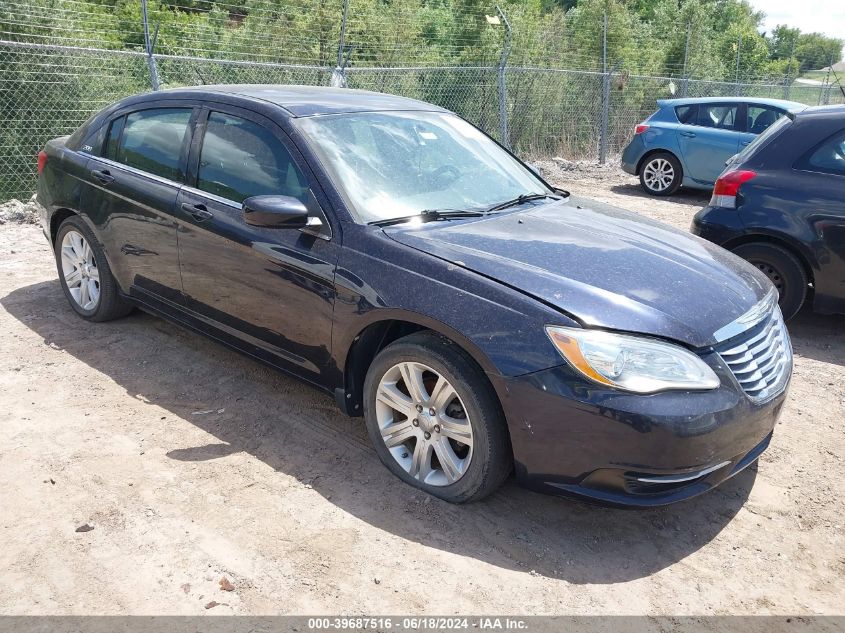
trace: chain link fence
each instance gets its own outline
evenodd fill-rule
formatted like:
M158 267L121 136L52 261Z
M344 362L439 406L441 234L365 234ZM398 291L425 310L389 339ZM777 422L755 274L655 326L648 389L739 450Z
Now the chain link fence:
M401 63L413 59L426 62L431 53L395 38L371 39L370 24L386 18L372 14L356 13L359 0L348 0L330 5L320 2L316 31L297 35L295 16L266 10L266 19L285 24L277 40L267 32L238 33L243 7L208 1L210 17L219 14L218 22L209 21L205 28L218 28L219 38L227 37L227 51L168 46L168 52L154 52L159 27L143 21L141 10L126 17L99 14L94 36L87 31L71 37L37 25L49 19L50 11L42 8L31 22L7 20L0 30L0 203L11 198L28 199L35 189L35 157L48 139L73 132L91 114L122 97L154 88L190 85L247 83L337 85L402 95L431 102L457 112L527 158L561 156L572 159L613 159L630 139L634 126L656 110L655 100L680 96L710 97L736 95L793 99L811 105L845 102L838 88L826 80L815 85L800 85L791 77L773 81L710 81L681 77L637 75L608 66L606 58L573 58L571 69L508 64L512 27L499 7L491 7L487 20L498 27L483 37L484 51L471 64L452 66ZM125 35L126 24L138 29L136 50L116 50L82 45L105 33ZM89 0L65 0L60 18L75 26L77 17L93 19ZM456 56L467 55L460 45L470 37L459 32L453 36ZM197 33L186 32L173 35L172 42L187 41ZM28 11L18 0L2 0L20 12ZM123 12L140 8L126 0ZM17 23L23 34L9 31ZM346 8L352 31L347 32ZM355 65L347 65L355 50ZM67 26L63 33L77 33Z

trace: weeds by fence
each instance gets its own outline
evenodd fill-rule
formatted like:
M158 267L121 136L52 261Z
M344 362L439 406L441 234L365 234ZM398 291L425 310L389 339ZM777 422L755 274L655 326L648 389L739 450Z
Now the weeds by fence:
M35 156L49 138L70 133L91 114L123 96L160 87L225 83L274 83L347 86L414 97L454 110L523 155L597 159L620 152L636 124L655 110L655 99L677 96L756 96L786 98L813 105L843 101L842 94L829 77L813 85L795 83L795 73L751 79L742 73L741 40L733 80L695 77L696 40L688 31L680 62L664 64L662 75L636 73L644 63L607 50L620 50L614 25L602 14L591 32L567 32L552 24L531 31L532 42L502 7L491 6L461 21L459 12L439 15L429 25L443 24L445 32L406 42L401 33L426 33L422 15L402 13L401 6L390 16L381 15L362 0L297 0L296 10L256 0L243 0L238 4L200 0L189 10L203 12L201 22L163 24L157 15L177 7L165 3L146 9L144 0L127 0L103 14L96 0L57 0L49 7L41 1L0 0L0 201L31 196L35 181ZM442 65L435 62L445 58L466 63ZM546 45L533 41L546 36Z

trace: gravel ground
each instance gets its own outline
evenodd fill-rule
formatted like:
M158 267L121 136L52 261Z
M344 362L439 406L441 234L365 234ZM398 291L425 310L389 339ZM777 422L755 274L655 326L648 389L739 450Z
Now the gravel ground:
M797 357L791 395L770 448L758 464L706 496L664 509L625 512L531 493L509 483L489 500L465 507L452 506L407 488L379 464L359 421L342 417L327 396L174 325L141 313L107 324L90 324L76 317L62 296L50 250L37 227L8 221L0 227L0 448L2 614L330 614L334 613L687 614L842 614L845 602L842 480L845 452L845 318L802 314L790 325ZM666 200L642 196L634 180L612 167L567 169L547 161L547 177L566 188L685 228L708 196L691 192Z

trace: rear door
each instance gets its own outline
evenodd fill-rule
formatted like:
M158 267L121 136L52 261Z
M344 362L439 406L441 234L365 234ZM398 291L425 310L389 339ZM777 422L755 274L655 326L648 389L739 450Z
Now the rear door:
M106 137L99 156L90 157L87 166L80 207L97 227L112 269L122 288L147 303L181 305L183 301L178 259L177 228L174 215L177 196L185 177L192 122L198 111L183 102L150 104L143 108L118 113L107 125Z
M744 114L744 103L697 103L694 117L687 115L688 122L680 126L677 133L680 148L688 176L702 184L713 184L724 168L726 160L738 152L740 140L741 118Z
M245 109L215 104L204 108L197 125L196 137L191 150L189 184L179 193L179 249L182 279L187 306L193 315L239 340L239 347L320 385L329 382L322 376L330 357L335 268L339 249L339 235L333 233L320 203L327 204L306 163L283 131L270 120ZM301 200L322 224L320 229L294 229L255 227L244 223L242 201L253 195L288 195Z

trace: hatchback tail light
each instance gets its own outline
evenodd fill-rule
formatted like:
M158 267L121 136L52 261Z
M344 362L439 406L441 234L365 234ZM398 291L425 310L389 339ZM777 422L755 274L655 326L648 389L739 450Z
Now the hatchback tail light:
M736 209L736 200L740 186L744 183L756 177L756 172L749 170L732 170L724 173L717 179L710 202L710 206L714 206L733 209Z
M45 151L41 150L38 154L37 161L37 171L39 175L42 173L46 165L48 157Z
M642 124L638 124L635 128L635 135L637 135L641 134L645 132L649 129L649 125L648 125L644 123L640 123Z

